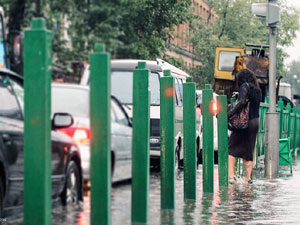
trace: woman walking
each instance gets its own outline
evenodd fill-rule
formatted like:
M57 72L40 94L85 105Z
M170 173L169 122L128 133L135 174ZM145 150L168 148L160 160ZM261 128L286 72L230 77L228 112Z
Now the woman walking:
M246 171L245 181L252 185L251 175L253 166L253 154L256 141L256 138L259 126L259 107L261 99L261 91L258 84L255 76L253 72L247 69L242 69L237 75L237 83L239 87L239 91L238 102L228 113L228 118L237 113L250 101L249 119L248 128L245 130L235 130L230 134L228 149L229 147L229 159L228 163L229 171L229 182L234 184L235 180L234 173L236 157L243 158Z

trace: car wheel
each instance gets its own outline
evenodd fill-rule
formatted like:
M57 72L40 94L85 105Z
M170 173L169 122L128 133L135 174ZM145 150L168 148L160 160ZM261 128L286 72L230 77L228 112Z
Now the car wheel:
M4 195L4 191L3 184L0 180L0 218L3 218L3 207Z
M202 163L202 149L200 149L197 159L197 165L203 164Z
M196 147L197 145L196 152L196 156L197 156L196 161L197 163L196 164L198 170L200 163L200 152L202 154L201 150L200 149L199 138L196 142Z
M198 170L200 162L199 156L200 158L199 153L200 155L199 150L197 150L197 154L196 163L197 161L196 166Z
M180 169L180 149L179 145L176 145L175 152L175 169L178 170Z
M79 203L80 195L80 179L79 170L77 164L73 161L71 161L68 166L67 171L65 182L64 189L62 193L62 204L65 205L77 204Z

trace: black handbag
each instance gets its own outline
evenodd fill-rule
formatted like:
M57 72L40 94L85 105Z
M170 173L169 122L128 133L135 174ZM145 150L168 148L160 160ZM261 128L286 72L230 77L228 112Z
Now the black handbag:
M228 129L232 131L235 130L246 130L248 127L249 118L250 102L247 102L243 108L238 113L234 114L230 117L228 119Z
M246 103L240 111L234 114L230 117L228 119L228 129L232 131L235 130L246 130L248 127L249 118L250 104L248 98ZM248 83L246 83L248 86L249 87Z

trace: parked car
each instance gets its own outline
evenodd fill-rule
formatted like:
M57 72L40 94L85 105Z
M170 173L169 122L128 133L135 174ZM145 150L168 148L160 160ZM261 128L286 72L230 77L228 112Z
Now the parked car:
M89 181L90 155L90 124L89 101L89 86L70 84L66 84L52 83L52 113L60 112L64 112L72 114L74 118L74 123L70 128L60 129L60 131L70 136L78 144L81 154L82 161L83 175L85 181ZM131 178L131 157L132 125L128 115L118 99L113 96L111 98L111 150L112 180L113 182L125 179Z
M23 82L22 78L9 70L4 69L0 69L0 160L0 219L22 211L23 205L24 164L23 133L24 124L23 107L24 103L23 101L24 91L22 86ZM72 125L72 116L67 114L56 113L52 121L51 141L52 145L52 201L61 200L64 205L75 203L83 200L82 193L82 183L81 160L77 145L67 136L57 131L56 127L63 127L59 120L66 119L70 121L65 126Z
M214 139L214 144L215 160L215 162L217 158L218 144L218 140L217 123L217 119L216 117L218 109L217 98L218 94L214 93L213 94L213 104L211 109L213 110L213 121ZM201 126L202 124L202 110L203 112L202 103L202 90L196 90L197 100L196 99L198 111L200 111L201 117ZM200 153L201 157L199 157L200 161L201 164L202 160L202 156L203 136L203 130L201 127L200 140L201 140L200 145Z
M183 90L183 85L186 81L186 77L190 77L187 73L160 59L155 61L137 60L130 59L128 60L111 60L111 81L112 83L111 88L112 94L118 98L125 108L130 117L132 117L132 110L133 70L136 68L139 61L144 61L150 72L149 83L151 93L150 120L150 161L151 165L159 165L160 159L160 79L163 75L163 70L169 69L171 72L171 76L175 78L175 96L176 100L175 105L175 157L176 167L180 169L183 165ZM82 86L89 84L89 77L90 73L89 69L89 65L86 65L81 81ZM197 117L197 129L196 133L197 155L199 155L200 145L200 117Z

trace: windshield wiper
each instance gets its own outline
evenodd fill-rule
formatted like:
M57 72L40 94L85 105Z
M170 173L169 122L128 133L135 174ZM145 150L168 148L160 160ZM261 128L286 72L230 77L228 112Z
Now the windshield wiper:
M130 110L131 110L133 109L128 106L133 104L128 103L122 103L123 106Z

